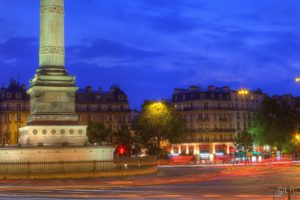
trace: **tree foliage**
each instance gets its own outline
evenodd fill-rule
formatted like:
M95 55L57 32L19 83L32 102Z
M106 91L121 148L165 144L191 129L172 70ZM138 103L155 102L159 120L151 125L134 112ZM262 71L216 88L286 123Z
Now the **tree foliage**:
M288 105L283 103L279 104L276 100L269 98L264 99L260 108L256 114L255 114L250 132L254 137L255 142L260 145L264 145L266 144L277 147L280 150L285 147L289 146L292 138L296 130L296 118L293 110Z
M161 155L162 149L160 145L162 141L167 141L171 143L177 143L181 142L184 138L185 134L185 122L179 113L177 113L173 107L169 103L165 102L154 102L146 101L142 107L142 110L138 117L136 122L136 126L137 136L142 145L147 148L149 155Z
M253 138L251 134L250 133L246 131L243 131L239 133L236 136L235 141L235 145L238 150L243 151L247 154L247 152L253 151L252 150L253 142Z
M140 143L138 139L130 128L130 127L126 125L122 125L120 130L118 132L114 133L114 142L117 147L122 146L126 148L126 155L138 155L141 151L141 147Z
M88 125L87 132L87 136L89 140L89 142L93 144L94 143L99 143L97 144L106 143L111 143L112 132L104 126L104 124L100 122L89 122Z

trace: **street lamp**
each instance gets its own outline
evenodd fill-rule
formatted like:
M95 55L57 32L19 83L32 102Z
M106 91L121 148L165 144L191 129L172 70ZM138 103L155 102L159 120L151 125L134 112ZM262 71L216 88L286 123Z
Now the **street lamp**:
M295 141L298 142L300 141L300 135L298 134L296 134L295 137Z
M295 82L298 82L296 83L300 82L300 77L296 77L295 80Z
M242 88L238 90L238 94L241 95L248 95L249 94L249 90L245 88Z
M247 98L250 93L250 91L249 90L245 88L242 88L238 90L237 93L240 97L241 95L242 106L242 110L244 106L244 102L243 101ZM247 161L246 160L248 160L247 155L247 147L245 146L243 146L243 148L245 156L245 164L245 166ZM247 138L245 136L244 139L244 144L248 143L246 142ZM243 130L244 128L243 135L245 132L246 127L244 125ZM240 134L242 133L237 133ZM248 106L247 107L248 109ZM245 113L244 114L245 116Z

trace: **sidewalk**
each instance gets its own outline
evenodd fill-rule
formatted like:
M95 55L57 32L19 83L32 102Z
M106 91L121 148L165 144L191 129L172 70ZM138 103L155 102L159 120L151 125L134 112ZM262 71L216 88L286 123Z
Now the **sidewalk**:
M274 162L258 162L248 163L245 165L245 163L229 164L192 164L174 165L159 165L158 168L189 168L206 167L220 167L235 166L249 166L264 165L281 164L296 164L296 165L300 164L300 161L276 161Z

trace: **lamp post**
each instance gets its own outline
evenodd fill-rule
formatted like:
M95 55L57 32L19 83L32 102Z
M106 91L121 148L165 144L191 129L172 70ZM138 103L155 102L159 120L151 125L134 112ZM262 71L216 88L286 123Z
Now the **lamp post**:
M239 96L244 97L248 96L250 93L248 89L246 88L242 88L237 91L237 92ZM248 161L247 156L247 146L245 145L243 148L245 156L245 166L246 164L246 158ZM245 142L244 140L244 144L246 144L246 137L245 139L244 137ZM242 131L245 131L245 126L244 128L243 126L244 130ZM245 120L245 118L242 119ZM243 101L243 99L241 100ZM243 102L241 103L243 104Z
M156 134L156 139L157 155L157 159L160 159L160 154L163 131L161 128L162 128L162 126L166 125L168 120L169 120L170 111L166 104L160 101L155 101L149 104L147 111L147 117L150 122L151 120L151 125L157 133Z
M238 94L244 96L248 95L250 93L248 89L244 88L242 88L238 90Z

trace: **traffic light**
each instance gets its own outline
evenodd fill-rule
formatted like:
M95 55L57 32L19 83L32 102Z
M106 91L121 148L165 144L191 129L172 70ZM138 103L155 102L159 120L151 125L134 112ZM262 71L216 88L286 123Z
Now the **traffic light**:
M117 154L120 155L124 155L126 152L127 151L125 146L120 145L117 149Z

